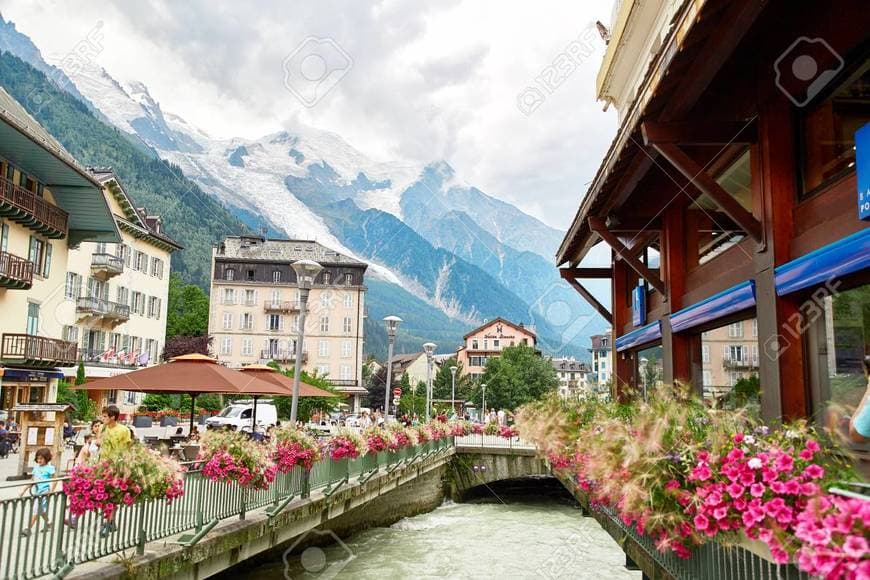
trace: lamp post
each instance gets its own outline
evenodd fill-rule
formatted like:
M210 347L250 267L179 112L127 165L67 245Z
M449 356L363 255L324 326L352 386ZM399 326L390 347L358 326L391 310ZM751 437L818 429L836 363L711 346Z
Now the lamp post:
M402 322L402 319L394 315L390 315L383 319L388 336L388 348L387 371L387 377L385 387L384 416L384 424L386 425L389 412L389 405L392 376L392 362L395 338L399 324Z
M450 366L450 370L452 378L452 384L451 401L452 413L454 414L456 413L455 406L455 381L456 371L458 370L456 366Z
M482 383L481 385L482 389L482 414L481 418L484 423L486 422L486 404L485 406L486 398L485 400L486 388L487 387L486 383Z
M293 390L290 419L291 425L296 426L298 403L300 391L300 380L303 350L305 319L309 294L315 278L323 269L319 263L309 260L298 260L291 265L296 274L300 295L300 311L298 322L295 357Z
M427 379L426 402L426 409L425 413L426 419L428 422L430 419L431 396L432 390L432 369L434 353L437 346L435 343L429 342L423 344L423 348L427 358Z

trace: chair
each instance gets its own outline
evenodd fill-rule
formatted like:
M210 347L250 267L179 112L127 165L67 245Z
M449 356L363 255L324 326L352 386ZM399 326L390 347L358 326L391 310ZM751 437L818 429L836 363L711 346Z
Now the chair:
M155 436L145 436L144 441L145 445L151 448L156 448L159 444L159 437Z
M184 461L194 461L197 457L200 449L200 445L189 445L182 448L183 456Z

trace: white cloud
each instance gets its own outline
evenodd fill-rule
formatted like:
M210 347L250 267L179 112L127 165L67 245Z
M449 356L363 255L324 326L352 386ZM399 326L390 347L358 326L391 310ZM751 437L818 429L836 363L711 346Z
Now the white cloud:
M0 9L46 53L67 53L100 20L103 24L105 49L97 59L118 80L141 80L163 107L218 137L260 137L293 119L341 134L357 148L377 159L419 162L446 159L468 183L516 205L555 227L566 228L614 133L616 124L613 113L604 113L595 101L594 79L605 46L597 36L589 38L587 27L598 19L607 22L613 0L522 3L472 0L357 2L353 0L222 2L202 0L133 2L86 0L74 3L3 0ZM314 108L305 107L285 89L282 62L307 36L331 38L354 60L351 70ZM592 52L529 117L518 111L516 96L579 37Z

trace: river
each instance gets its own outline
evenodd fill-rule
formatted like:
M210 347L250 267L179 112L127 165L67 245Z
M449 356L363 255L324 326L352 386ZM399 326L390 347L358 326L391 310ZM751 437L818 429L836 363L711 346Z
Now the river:
M624 554L606 532L591 518L584 518L572 499L549 479L546 493L540 493L540 479L534 488L527 486L487 489L485 495L460 503L447 502L432 512L400 520L391 526L369 529L325 548L311 547L299 554L244 570L237 568L224 576L239 580L259 580L285 577L293 579L392 579L445 578L459 579L500 578L640 579L640 573L624 569Z

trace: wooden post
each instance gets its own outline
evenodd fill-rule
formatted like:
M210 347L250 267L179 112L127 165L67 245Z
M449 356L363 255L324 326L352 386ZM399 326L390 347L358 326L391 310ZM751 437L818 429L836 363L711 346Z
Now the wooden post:
M612 342L612 353L613 367L610 372L613 379L613 398L622 401L627 400L629 392L633 389L634 381L634 369L631 360L627 357L623 358L616 350L616 338L621 335L630 315L625 304L625 297L628 291L627 287L628 281L628 269L625 262L613 259L612 309L613 319Z
M663 377L665 384L672 384L676 382L689 383L693 380L692 361L693 357L691 337L685 334L673 334L671 330L670 315L683 307L682 298L685 291L686 263L685 208L683 204L671 204L664 213L661 240L661 270L665 285L668 289L667 312L662 321Z

